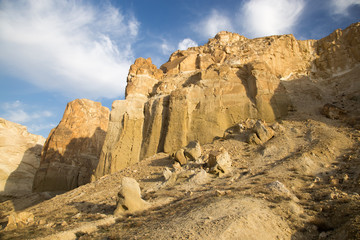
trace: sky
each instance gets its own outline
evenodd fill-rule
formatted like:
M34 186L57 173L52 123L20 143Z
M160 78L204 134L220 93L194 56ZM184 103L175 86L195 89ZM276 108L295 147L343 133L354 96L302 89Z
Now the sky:
M111 109L112 102L117 99L124 99L127 75L130 66L138 57L151 58L154 64L159 67L167 61L171 53L179 49L184 50L190 47L203 45L217 33L224 30L238 33L248 38L291 33L298 39L319 39L326 36L338 28L344 29L352 23L360 21L360 0L200 0L105 0L101 1L91 0L0 0L0 117L27 126L29 132L47 137L51 129L57 126L61 119L67 103L78 98L87 98L99 102Z

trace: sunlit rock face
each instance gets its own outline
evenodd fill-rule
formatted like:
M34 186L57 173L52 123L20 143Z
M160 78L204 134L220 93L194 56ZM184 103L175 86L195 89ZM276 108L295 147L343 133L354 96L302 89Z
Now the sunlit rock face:
M220 32L205 45L175 52L170 56L169 61L160 67L161 71L152 64L150 59L137 59L130 69L125 100L114 101L112 108L107 136L101 154L99 164L94 175L94 179L126 167L158 152L173 152L188 144L190 141L197 140L202 144L211 142L215 137L222 136L226 129L248 118L261 119L267 122L272 122L287 115L292 106L283 82L294 81L305 77L313 80L326 78L351 69L360 62L360 23L356 23L343 30L337 30L325 38L318 40L298 40L292 35L283 35L249 39L236 33Z
M98 163L100 154L104 141L108 125L109 109L101 105L101 103L85 99L78 99L69 103L66 107L63 117L58 126L51 131L47 139L41 154L41 163L34 180L33 191L64 191L72 189L89 182L92 174Z
M26 127L6 120L0 117L0 194L7 195L23 195L31 192L33 183L34 176L40 164L40 154L45 141L45 139L41 136L29 133Z

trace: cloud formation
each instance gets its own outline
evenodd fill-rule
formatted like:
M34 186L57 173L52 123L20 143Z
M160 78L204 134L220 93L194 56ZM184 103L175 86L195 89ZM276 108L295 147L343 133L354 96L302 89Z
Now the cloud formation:
M134 61L132 46L138 33L139 23L133 16L121 14L120 10L108 4L93 6L81 1L66 0L62 1L51 0L47 1L13 0L5 0L0 3L0 70L7 75L25 80L43 89L58 92L70 97L104 98L112 98L123 96L126 83L126 78L130 64Z
M333 14L342 15L348 15L348 8L353 5L360 5L360 0L331 0L330 6L332 7Z
M178 47L179 50L186 50L190 47L197 47L198 45L195 41L189 38L187 38L183 39L183 40L179 42Z
M220 12L214 9L207 16L194 26L194 28L195 32L199 33L202 37L210 38L215 36L218 32L223 31L232 31L234 30L233 25L229 17L226 16L226 14Z
M272 35L284 34L291 33L293 27L294 27L304 8L305 4L304 0L279 0L275 1L263 0L250 0L245 3L241 9L241 14L239 14L239 20L242 24L242 28L246 30L250 37L258 37Z
M45 122L55 115L52 112L47 110L40 110L26 104L18 100L13 102L8 102L2 103L2 107L0 108L1 116L7 120L28 126L28 132L38 133L42 130L49 130L57 125L47 122Z

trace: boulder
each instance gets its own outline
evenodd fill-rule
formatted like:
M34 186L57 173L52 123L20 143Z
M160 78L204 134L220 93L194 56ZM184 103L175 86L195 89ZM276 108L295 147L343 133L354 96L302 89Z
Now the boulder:
M198 185L206 184L209 180L209 177L207 173L204 169L200 169L200 171L198 172L190 178L190 182L195 184Z
M326 104L322 107L321 111L321 115L322 114L328 118L333 119L339 119L343 118L346 114L346 112L340 108L332 104Z
M135 179L126 177L124 177L121 182L121 188L118 194L117 205L115 212L114 210L114 215L118 215L117 216L128 213L132 213L145 210L150 207L150 204L142 199L141 196L141 191L138 183Z
M194 161L198 160L201 156L202 152L202 149L199 142L196 140L194 141L192 141L185 147L184 152L185 155L189 160Z
M34 180L33 190L37 192L46 191L67 191L90 182L90 177L98 164L101 150L103 145L108 125L109 113L109 109L101 105L101 103L85 99L77 99L67 104L63 117L58 126L51 131L47 139L41 155L41 161L40 166L36 173Z
M40 157L42 148L45 142L45 138L41 136L29 133L26 127L16 123L0 118L0 193L7 195L23 195L29 193L31 193L35 174L40 164Z
M248 141L249 143L258 144L264 143L271 139L274 135L274 130L266 125L267 124L260 120L258 120L255 124L252 130L254 132L249 135L249 139Z
M210 152L209 157L207 164L210 173L213 173L221 177L222 175L227 174L233 169L231 167L232 161L229 154L228 153L225 149L221 149L218 151L214 151Z
M185 153L184 149L181 149L177 151L173 154L173 157L174 161L179 162L182 167L184 165L187 164L188 161L185 155Z
M17 213L16 212L12 213L8 216L8 222L6 227L5 230L12 230L28 226L34 223L34 216L31 212L27 212L26 211Z

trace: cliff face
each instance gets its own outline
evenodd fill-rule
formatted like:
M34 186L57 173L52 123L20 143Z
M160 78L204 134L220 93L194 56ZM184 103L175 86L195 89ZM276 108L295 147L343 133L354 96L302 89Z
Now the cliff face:
M337 30L324 39L299 41L291 35L273 36L254 39L248 39L235 33L221 32L203 46L191 48L184 51L176 51L170 56L169 61L160 67L161 71L152 64L150 59L137 59L130 69L125 100L115 101L112 107L108 131L98 166L94 175L95 179L107 174L115 172L146 157L162 151L169 153L178 149L193 140L197 140L202 144L210 142L217 136L222 136L225 130L235 124L248 118L260 118L270 123L285 115L292 106L283 83L306 77L312 79L327 78L350 69L360 62L360 23L356 23L343 30Z
M41 150L46 139L41 136L35 135L28 132L25 126L8 121L4 119L0 118L0 193L7 195L20 195L32 192L32 185L35 173L40 164L40 158Z
M90 177L97 165L101 149L103 145L108 124L109 109L100 105L100 103L85 99L78 99L68 103L62 119L58 126L51 131L47 139L41 154L41 160L40 167L36 173L34 180L33 191L64 191L73 189L90 181Z

